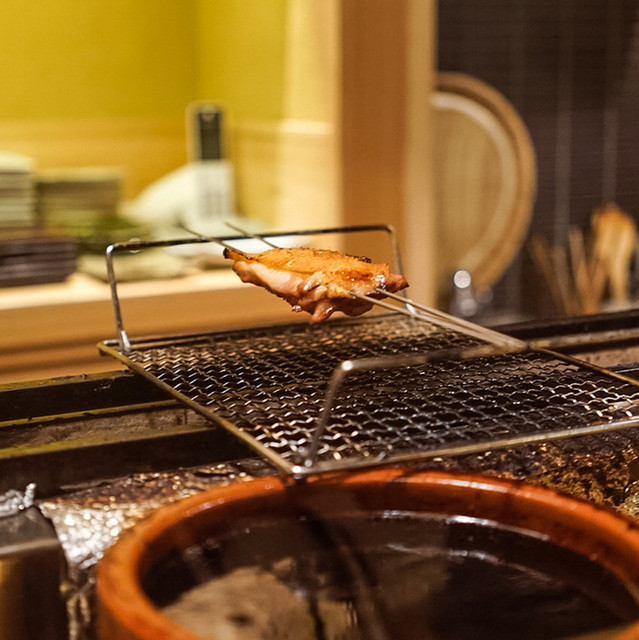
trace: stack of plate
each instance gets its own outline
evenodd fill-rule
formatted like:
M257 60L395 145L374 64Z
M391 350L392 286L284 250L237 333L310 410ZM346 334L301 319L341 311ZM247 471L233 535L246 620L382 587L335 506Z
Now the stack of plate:
M76 244L74 239L66 237L32 231L6 231L0 232L0 287L57 282L61 282L75 271L76 259Z
M116 215L120 201L123 181L122 174L119 170L108 168L85 168L83 169L51 170L39 173L36 179L38 202L38 216L42 227L51 230L62 231L76 237L90 235L94 227L108 217Z
M35 195L32 160L24 156L0 152L0 227L29 227L35 225Z

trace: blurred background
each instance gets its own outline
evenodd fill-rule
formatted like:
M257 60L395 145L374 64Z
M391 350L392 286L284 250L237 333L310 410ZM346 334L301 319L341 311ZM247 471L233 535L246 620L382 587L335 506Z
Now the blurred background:
M529 131L535 151L538 179L527 241L537 236L563 248L570 244L570 230L575 228L586 234L590 233L593 211L614 203L634 220L639 208L639 5L635 0L613 0L591 1L500 0L477 3L467 0L448 0L438 5L438 69L460 71L480 78L503 93L512 103ZM534 316L565 313L565 306L554 304L548 288L538 286L539 274L530 252L522 251L494 291L501 304ZM622 305L636 298L637 275L633 272L629 289L615 301Z
M184 0L18 2L4 0L0 12L0 381L100 369L93 344L114 334L103 251L109 243L133 238L154 239L183 235L183 224L213 234L229 217L251 230L290 230L347 224L388 223L396 226L413 298L484 324L596 313L633 307L639 293L636 222L639 205L639 0L483 0L264 0ZM162 252L122 262L119 268L130 328L139 333L177 332L289 320L289 310L241 288L215 254ZM220 157L204 157L195 142L203 133L194 115L199 107L220 112ZM193 202L202 187L202 177L228 196L224 211L208 220ZM383 261L386 250L375 237L348 242L345 248Z

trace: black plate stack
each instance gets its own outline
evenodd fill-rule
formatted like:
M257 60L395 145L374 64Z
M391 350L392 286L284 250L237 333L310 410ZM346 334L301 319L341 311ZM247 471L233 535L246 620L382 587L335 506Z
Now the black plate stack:
M5 230L0 232L0 287L59 282L64 280L75 271L76 261L76 242L73 238L29 230Z

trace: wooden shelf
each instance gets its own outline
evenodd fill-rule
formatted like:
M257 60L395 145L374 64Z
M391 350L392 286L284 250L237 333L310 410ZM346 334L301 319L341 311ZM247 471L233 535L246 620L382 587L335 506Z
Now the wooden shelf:
M118 362L106 359L99 354L96 343L117 336L109 285L81 274L75 274L63 283L0 289L0 383L18 382L64 375L78 375L121 368ZM176 279L121 283L118 288L125 328L131 337L154 335L174 335L296 320L287 304L258 288L242 284L230 269L221 269L203 272Z

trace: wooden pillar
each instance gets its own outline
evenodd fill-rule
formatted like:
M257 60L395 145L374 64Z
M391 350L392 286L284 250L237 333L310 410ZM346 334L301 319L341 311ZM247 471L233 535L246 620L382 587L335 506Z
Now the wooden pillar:
M345 224L388 223L397 227L407 276L411 284L410 296L429 305L434 303L433 252L433 218L431 198L430 95L434 74L434 0L340 0L340 59L341 79L339 124L340 138L340 191L342 216ZM377 248L366 239L366 245L349 244L349 251L375 256Z

